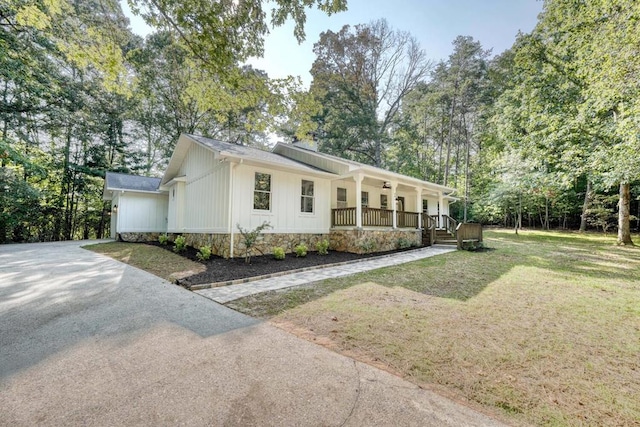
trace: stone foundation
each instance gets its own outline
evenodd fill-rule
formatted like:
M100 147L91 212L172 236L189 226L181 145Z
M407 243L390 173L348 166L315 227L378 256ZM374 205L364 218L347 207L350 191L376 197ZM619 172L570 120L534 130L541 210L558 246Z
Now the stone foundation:
M116 240L127 242L138 242L140 243L145 242L158 241L159 235L165 233L151 232L131 232L129 233L118 233Z
M422 234L421 230L412 229L356 230L343 230L335 229L330 231L330 246L332 250L355 253L359 254L389 251L400 248L399 241L403 239L412 246L418 247L422 245Z
M413 246L421 246L422 240L421 230L411 229L382 229L378 230L332 229L329 234L283 233L264 233L259 236L256 243L252 249L252 256L272 253L274 247L282 247L286 253L292 253L297 245L305 244L309 251L315 251L317 243L325 239L329 240L331 250L361 254L388 251L398 249L400 240L402 239ZM197 248L209 245L212 249L212 254L226 258L230 257L229 248L230 236L226 234L198 233L181 233L186 239L187 245ZM164 233L121 233L118 238L127 242L141 242L158 241L159 235ZM245 247L241 233L234 233L234 257L245 257ZM169 240L172 241L180 234L174 233L168 233Z

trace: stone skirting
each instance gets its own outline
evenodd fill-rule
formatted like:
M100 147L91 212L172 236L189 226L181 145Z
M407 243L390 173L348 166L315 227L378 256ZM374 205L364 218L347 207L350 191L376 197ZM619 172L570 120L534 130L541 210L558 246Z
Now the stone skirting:
M126 233L118 233L116 240L127 242L135 242L140 243L145 242L158 241L159 235L165 233L153 232L128 232Z
M401 229L367 230L345 229L334 229L330 231L330 247L332 250L362 254L367 253L381 252L393 250L400 248L400 243L407 244L417 247L422 246L422 230L412 229L405 230Z
M283 233L264 233L260 235L252 251L252 256L263 254L271 254L274 247L282 247L286 253L292 253L297 245L305 244L309 251L315 251L317 243L325 239L330 241L330 250L355 253L359 254L381 252L398 249L401 242L413 246L421 246L422 240L421 230L409 229L360 230L352 229L332 229L329 234ZM186 239L186 244L195 248L210 246L213 254L226 258L230 256L229 248L230 238L229 234L195 233L181 233ZM119 239L128 242L140 242L157 241L161 233L119 233ZM234 233L234 257L245 257L245 247L241 233ZM168 237L172 241L180 234L168 233Z

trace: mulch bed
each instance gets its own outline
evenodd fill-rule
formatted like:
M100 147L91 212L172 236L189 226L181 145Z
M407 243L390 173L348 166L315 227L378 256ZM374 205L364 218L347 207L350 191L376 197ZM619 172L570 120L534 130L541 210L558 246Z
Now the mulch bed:
M189 259L202 264L206 267L205 271L180 280L180 284L187 286L230 281L300 269L329 264L333 264L369 258L409 250L406 249L368 254L356 254L344 252L331 251L326 255L320 255L316 252L308 252L306 257L297 257L293 254L286 254L285 260L275 260L273 255L252 256L249 264L245 263L244 258L225 259L214 255L208 261L199 261L196 256L198 252L195 248L188 247L185 251L179 254ZM149 244L168 250L173 250L172 244L162 245L156 242L150 242Z

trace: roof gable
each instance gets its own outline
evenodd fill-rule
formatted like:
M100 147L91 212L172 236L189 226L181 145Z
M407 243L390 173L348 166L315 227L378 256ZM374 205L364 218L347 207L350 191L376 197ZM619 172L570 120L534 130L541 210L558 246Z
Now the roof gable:
M325 173L324 170L317 168L312 165L303 163L296 160L271 151L262 150L258 148L230 143L204 137L187 134L182 134L179 139L166 171L162 180L162 184L165 184L176 177L191 145L195 143L207 148L214 152L216 157L221 158L226 158L237 159L284 169L293 170L302 173Z

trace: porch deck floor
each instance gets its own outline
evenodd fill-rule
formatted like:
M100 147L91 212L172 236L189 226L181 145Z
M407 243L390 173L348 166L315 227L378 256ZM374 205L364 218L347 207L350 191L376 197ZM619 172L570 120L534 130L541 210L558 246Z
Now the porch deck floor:
M244 283L194 291L198 294L222 304L247 296L269 291L303 285L322 280L350 275L379 268L401 264L455 251L455 247L443 245L434 245L432 246L399 253L339 266L328 266L324 268L301 272Z

